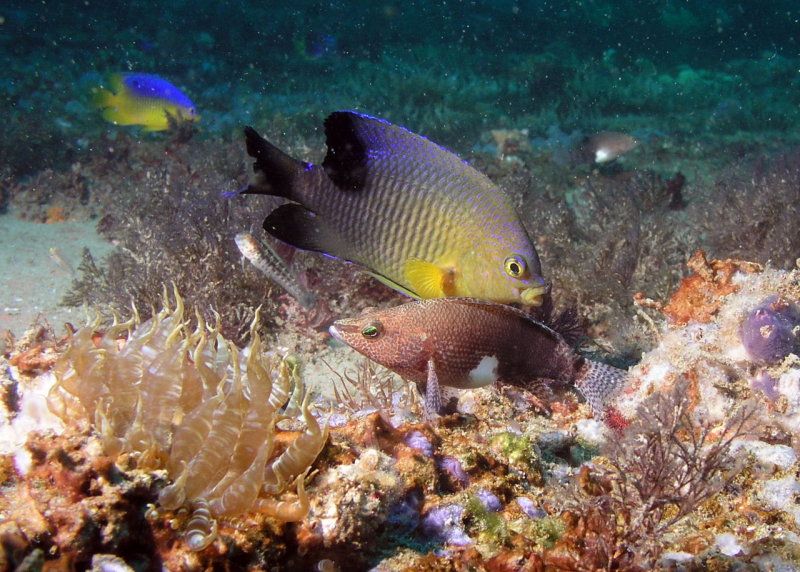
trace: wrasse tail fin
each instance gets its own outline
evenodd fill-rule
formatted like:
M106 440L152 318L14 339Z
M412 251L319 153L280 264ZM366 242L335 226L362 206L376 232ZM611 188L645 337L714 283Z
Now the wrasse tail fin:
M274 210L264 219L263 228L275 238L301 249L319 252L352 262L353 257L347 244L321 217L299 204L295 203L285 203Z
M579 371L574 384L589 404L596 419L602 419L607 408L610 400L618 394L628 379L627 371L599 362L586 359L583 366Z
M277 196L293 199L293 184L296 174L308 168L309 164L292 157L282 151L262 137L251 127L247 126L244 130L247 154L255 159L253 166L256 178L243 192L243 194L261 194Z
M302 287L284 259L279 256L268 244L259 241L249 233L242 232L237 234L234 239L238 249L249 262L263 274L281 286L290 295L306 308L314 307L315 298L313 294Z

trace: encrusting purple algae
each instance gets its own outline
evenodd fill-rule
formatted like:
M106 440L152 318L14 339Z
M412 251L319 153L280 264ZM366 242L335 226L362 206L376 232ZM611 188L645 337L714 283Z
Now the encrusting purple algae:
M743 322L740 331L741 340L749 356L757 363L770 365L781 361L791 353L795 353L797 346L796 328L800 325L800 319L795 308L775 298L764 301L760 306L749 313Z

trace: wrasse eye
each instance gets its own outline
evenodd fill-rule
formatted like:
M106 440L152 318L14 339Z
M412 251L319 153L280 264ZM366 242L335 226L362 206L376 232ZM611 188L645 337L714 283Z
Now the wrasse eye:
M527 266L524 259L522 257L514 256L508 256L504 262L504 269L507 274L512 277L517 278L523 277L527 272Z
M380 336L383 330L382 324L379 322L374 322L362 328L362 336L370 339L374 339Z

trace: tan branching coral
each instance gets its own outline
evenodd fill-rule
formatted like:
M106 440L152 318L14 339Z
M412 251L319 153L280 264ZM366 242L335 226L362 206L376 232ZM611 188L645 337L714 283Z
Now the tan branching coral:
M327 439L327 427L322 428L309 409L309 401L293 359L263 349L254 320L249 347L239 350L219 334L219 324L210 329L198 315L196 329L187 331L182 300L175 291L175 307L170 308L165 294L163 309L151 319L139 325L137 316L126 322L117 322L100 334L97 322L74 333L71 345L55 365L56 384L48 397L51 410L65 420L80 416L93 421L110 457L133 460L139 469L165 469L173 482L161 491L158 504L169 511L187 505L195 511L187 523L185 537L190 548L200 550L214 540L217 528L215 519L257 510L282 521L302 520L308 509L304 478ZM279 454L275 455L276 424L293 411L300 412L307 428ZM296 492L280 498L292 486Z

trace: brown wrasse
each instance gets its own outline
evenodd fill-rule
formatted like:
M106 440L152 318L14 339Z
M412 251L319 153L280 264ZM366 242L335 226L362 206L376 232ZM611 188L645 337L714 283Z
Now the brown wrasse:
M508 196L488 178L454 154L419 135L386 121L352 112L342 111L331 114L325 121L327 153L321 166L292 158L247 127L245 131L248 154L255 159L253 182L241 192L279 196L289 200L271 212L264 221L264 229L275 237L298 248L320 252L361 265L386 284L418 299L469 296L500 302L539 306L546 291L538 255Z
M628 374L623 370L582 357L555 331L513 307L470 298L447 298L413 302L389 309L370 312L355 318L338 320L330 328L331 334L367 357L417 384L426 399L426 410L431 414L438 413L442 405L441 386L464 389L481 387L496 382L502 382L524 388L533 388L542 379L574 385L588 401L595 417L601 418L610 400L620 390Z

